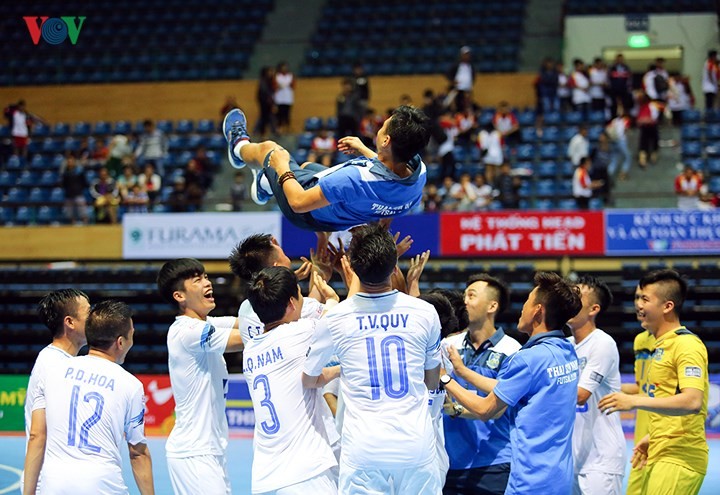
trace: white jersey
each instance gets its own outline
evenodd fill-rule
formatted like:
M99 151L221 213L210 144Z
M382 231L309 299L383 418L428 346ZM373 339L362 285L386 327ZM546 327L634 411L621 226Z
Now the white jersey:
M334 352L341 364L341 392L345 406L343 423L341 465L357 470L378 469L404 469L422 466L435 461L435 435L428 408L429 394L424 382L424 372L440 365L440 325L437 313L429 303L396 291L378 294L358 293L337 305L326 316L328 332L318 332L306 365L307 374L317 376Z
M64 366L67 360L74 357L51 343L40 351L33 366L27 387L24 411L26 439L26 451L27 449L27 444L30 434L32 411L35 400L39 397L44 397L45 381L48 374L59 372L60 368ZM42 478L42 472L37 487L37 492L40 493Z
M169 363L169 372L173 394L175 401L175 424L167 440L166 449L167 457L186 457L202 455L225 456L228 440L228 425L225 413L225 399L227 391L228 373L223 355L235 321L235 317L208 317L206 321L180 315L171 326L167 336Z
M575 345L581 372L578 386L592 393L584 406L577 406L573 438L573 454L575 471L580 474L595 471L623 475L625 471L626 457L626 446L619 414L604 415L598 408L598 401L608 394L620 391L621 382L619 368L619 355L616 343L607 333L600 329L592 331L580 344ZM569 339L574 343L574 337Z
M248 299L246 299L241 305L238 312L238 323L243 344L247 346L250 340L263 332L264 325L254 311ZM308 297L304 297L301 313L301 319L316 319L320 318L324 310L324 305L315 299Z
M316 327L325 326L324 320L311 320L307 319L281 325L268 332L255 336L243 350L243 370L252 399L255 417L255 425L253 446L252 493L269 492L310 479L337 465L336 461L326 434L326 430L320 407L324 402L320 389L305 389L302 384L302 377L305 361L316 331Z
M443 407L446 397L445 389L438 389L430 392L430 414L432 419L436 442L435 450L436 452L436 462L435 464L439 471L441 486L445 485L446 476L450 465L449 456L445 447L445 440L443 418Z
M36 397L33 408L46 410L47 440L43 468L43 494L102 495L127 494L128 490L122 478L121 443L125 441L133 445L146 442L144 434L144 404L142 383L116 363L97 356L83 356L65 360L62 366L46 376L44 396Z

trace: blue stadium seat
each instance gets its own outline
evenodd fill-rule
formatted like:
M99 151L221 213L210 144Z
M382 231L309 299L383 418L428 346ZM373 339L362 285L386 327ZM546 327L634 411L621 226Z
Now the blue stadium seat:
M559 181L556 185L556 190L558 195L561 196L568 196L572 194L572 183L569 181Z
M536 194L539 196L547 196L554 197L556 194L555 182L553 180L545 179L537 182L536 187Z
M41 149L43 153L58 153L64 151L64 142L59 140L48 137L43 140Z
M47 163L44 156L39 154L35 154L30 162L30 166L32 169L41 170L47 167Z
M707 140L716 140L720 139L720 124L708 124L705 130ZM683 140L685 137L683 134Z
M552 199L548 198L543 198L541 199L537 199L535 202L535 208L541 211L545 211L552 210L554 207L554 202Z
M307 149L309 150L311 148L313 139L314 139L314 134L311 132L305 132L299 136L297 146L298 148Z
M38 123L33 126L32 131L32 136L35 137L46 137L50 135L50 128L46 125L42 123Z
M684 124L681 130L681 136L683 140L701 140L702 131L701 127L697 124Z
M70 127L69 124L62 122L58 122L53 126L53 130L52 133L54 136L63 137L68 135L70 131Z
M576 210L577 208L577 204L575 200L576 199L567 198L562 199L558 200L558 209L563 210Z
M22 171L17 180L17 186L30 187L35 186L37 181L37 176L35 172L28 170Z
M548 126L543 129L542 138L540 139L544 142L555 142L561 140L561 136L559 128L554 126Z
M14 215L12 209L8 207L4 207L0 206L0 223L5 224L12 222Z
M589 204L589 208L592 210L602 210L604 207L604 202L602 198L600 198L594 197L596 198L591 198Z
M305 120L304 130L307 132L316 132L320 130L323 126L322 119L319 117L310 117Z
M170 135L168 139L168 146L170 151L179 151L185 149L187 146L187 140L185 137L177 135Z
M707 159L707 172L713 176L720 175L720 159L718 158Z
M47 190L43 188L35 187L30 190L27 200L34 203L41 203L46 202L49 196Z
M540 146L540 158L544 160L553 160L562 157L562 151L560 147L555 143L545 143Z
M76 136L88 136L91 132L91 128L90 123L81 121L75 123L73 127L73 134Z
M38 208L36 217L36 221L38 224L45 225L59 222L61 218L60 209L56 207L52 207L45 205Z
M682 143L682 157L699 157L702 152L702 147L700 141L687 141Z
M566 113L564 119L565 123L568 124L577 125L583 122L583 116L581 112L576 111L573 111Z
M67 138L66 138L63 144L64 150L67 152L77 152L80 148L81 143L79 139L69 137Z
M292 153L293 157L298 164L301 164L307 161L309 153L307 149L303 148L299 148L294 152Z
M130 134L132 127L130 122L126 121L116 121L114 127L114 134Z
M171 133L173 130L173 126L172 121L168 120L158 120L155 126L163 132L167 134Z
M524 127L527 126L532 126L535 124L536 116L534 111L530 110L525 111L518 114L518 121L520 125ZM558 120L559 122L559 117Z
M720 111L716 110L707 110L705 113L705 122L708 123L715 123L720 122Z
M588 117L588 121L592 124L604 124L606 120L605 115L603 111L591 111Z
M64 200L64 192L62 188L60 187L55 187L51 190L49 198L49 202L63 202Z
M544 113L544 125L556 125L561 123L562 117L559 111L552 111Z
M15 155L11 155L8 159L6 165L6 169L9 170L19 170L23 168L23 164L22 161L19 156Z
M555 177L557 169L555 162L551 161L545 161L539 163L537 167L537 175L541 178Z
M197 132L204 133L211 133L216 131L215 124L213 120L209 119L203 119L198 121L197 126Z
M97 121L94 126L93 133L97 135L107 135L111 134L112 130L110 123L103 121Z
M6 198L6 202L20 202L25 201L27 196L27 192L25 188L17 187L13 187L8 190Z
M26 225L32 222L33 218L33 209L27 206L21 206L17 208L14 219L14 223L21 225Z
M59 181L58 172L51 170L45 170L40 177L39 184L45 186L55 186Z
M593 126L588 128L588 137L590 141L596 141L598 140L600 135L604 132L604 127L600 125L595 125Z
M709 190L715 193L720 193L720 176L713 176L715 177L711 177L709 184Z
M210 136L206 141L206 145L209 150L221 150L223 149L228 145L223 135L219 135L215 134Z
M337 128L338 120L337 122L337 117L333 116L331 116L326 119L325 126L328 130L335 131Z
M15 173L7 170L2 170L4 171L0 171L0 187L7 187L15 185L17 177Z
M205 138L202 136L198 134L190 134L187 138L187 147L191 149L196 149L205 142Z
M530 161L534 159L535 155L535 146L531 144L520 144L517 149L517 159L521 161Z
M700 110L692 109L683 111L683 121L686 123L696 123L701 121L702 117Z
M528 143L532 143L536 141L537 137L537 133L535 127L523 127L520 129L521 139L522 141Z
M183 134L190 133L194 131L194 125L192 120L187 119L183 119L178 121L176 127L176 132Z

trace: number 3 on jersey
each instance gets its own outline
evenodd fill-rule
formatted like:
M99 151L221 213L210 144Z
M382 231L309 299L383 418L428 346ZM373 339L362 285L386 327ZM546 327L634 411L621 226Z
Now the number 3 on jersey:
M257 390L259 385L263 386L265 398L260 401L260 405L265 407L268 409L270 416L270 422L264 420L260 425L264 432L269 435L277 433L280 427L279 421L276 410L272 402L270 401L271 395L268 377L262 374L256 376L253 382L253 390Z
M407 395L409 388L405 347L402 337L391 335L380 340L380 352L384 391L388 398L399 399ZM381 395L377 355L374 337L367 337L366 341L372 400L379 400Z

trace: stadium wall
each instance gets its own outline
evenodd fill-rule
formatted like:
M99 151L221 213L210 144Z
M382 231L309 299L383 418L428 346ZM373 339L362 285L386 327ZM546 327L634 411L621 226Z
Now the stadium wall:
M217 119L226 96L235 95L253 123L257 116L256 94L257 80L215 81L46 86L0 87L0 103L6 104L25 98L29 109L51 122L138 120L146 118L159 119ZM476 79L474 100L484 106L496 106L502 99L518 107L535 106L535 98L532 86L535 74L521 73L517 74L480 74ZM371 76L371 106L379 112L398 105L400 95L408 94L417 105L422 105L422 93L428 87L438 92L446 89L447 81L442 75L428 76ZM315 78L311 79L298 79L293 114L294 128L299 131L305 118L312 116L328 117L336 114L335 99L340 92L341 78Z

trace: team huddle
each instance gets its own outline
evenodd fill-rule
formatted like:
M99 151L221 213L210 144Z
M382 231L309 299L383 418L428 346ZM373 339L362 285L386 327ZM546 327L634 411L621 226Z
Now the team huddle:
M522 346L494 323L509 304L508 288L489 273L471 276L461 301L452 301L442 293L420 294L418 281L428 254L413 259L406 280L397 268L398 254L408 247L378 224L355 228L346 254L342 245L312 255L296 272L272 235L250 235L230 255L230 269L248 285L237 316L213 317L213 288L202 264L193 258L168 261L157 278L159 294L179 311L167 334L170 379L176 404L176 422L166 444L167 463L174 494L232 494L227 465L228 426L225 411L228 374L223 353L243 351L243 369L256 415L251 486L253 494L474 494L479 493L620 494L627 460L618 411L639 411L628 493L699 493L707 467L708 451L704 428L709 387L707 353L701 341L681 324L678 317L687 289L684 279L671 269L651 272L638 282L634 303L643 331L636 340L636 385L620 385L618 350L613 339L594 323L613 301L606 284L589 275L570 282L553 273L537 273L516 327L530 339ZM105 300L92 306L84 292L68 289L49 293L40 303L39 314L53 334L53 342L40 353L30 378L26 406L27 447L23 494L127 494L122 476L121 441L128 444L133 474L141 494L154 494L151 458L143 432L143 384L120 366L133 343L132 310L122 302ZM349 288L343 302L327 283L335 269ZM302 295L298 281L309 278L309 296ZM87 342L88 356L74 357Z

